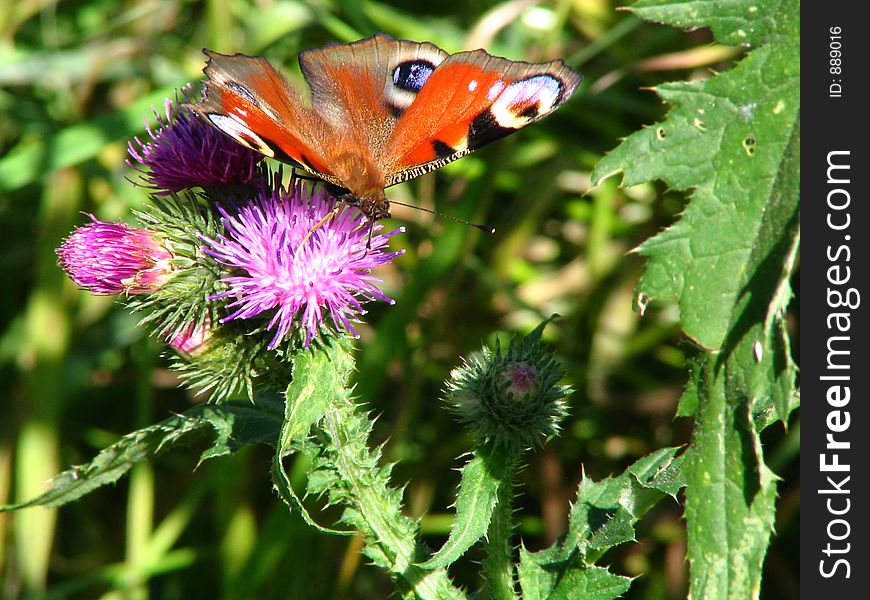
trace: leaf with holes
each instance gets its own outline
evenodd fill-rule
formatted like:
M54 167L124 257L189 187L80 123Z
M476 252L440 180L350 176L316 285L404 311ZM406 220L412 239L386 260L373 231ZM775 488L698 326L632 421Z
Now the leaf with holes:
M691 200L678 223L642 244L637 251L650 259L637 291L638 305L654 300L678 302L684 332L706 349L717 350L723 346L731 318L731 307L765 262L797 236L796 228L786 225L797 218L799 170L799 116L800 48L797 0L779 2L736 3L755 6L754 27L730 17L720 3L639 2L632 7L640 16L687 26L710 25L726 42L765 43L752 51L734 68L701 82L674 82L657 87L656 92L673 107L666 120L633 134L598 163L592 175L595 182L622 171L624 186L660 179L677 190L695 189ZM777 199L788 206L778 227L765 227L766 210Z
M642 17L685 27L709 26L719 41L753 48L736 67L704 81L666 84L656 90L672 107L666 120L629 137L595 167L594 180L622 171L625 185L660 179L676 190L693 190L692 198L678 222L637 248L649 261L637 290L637 304L641 309L650 301L675 301L679 306L683 330L705 350L692 360L692 380L680 403L679 414L696 419L692 442L686 453L686 513L691 580L690 597L740 598L758 597L762 565L774 521L777 478L764 463L758 431L771 422L772 412L784 423L796 404L795 371L783 315L792 295L790 286L799 246L800 118L799 4L797 0L736 1L731 3L640 0L631 9Z

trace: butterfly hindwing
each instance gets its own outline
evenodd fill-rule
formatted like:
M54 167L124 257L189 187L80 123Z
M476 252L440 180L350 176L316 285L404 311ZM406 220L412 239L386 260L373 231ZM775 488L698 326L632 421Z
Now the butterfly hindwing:
M560 60L537 64L512 61L490 55L482 50L452 54L433 71L393 130L381 160L385 164L387 186L407 180L440 167L546 116L567 100L579 84L581 77Z

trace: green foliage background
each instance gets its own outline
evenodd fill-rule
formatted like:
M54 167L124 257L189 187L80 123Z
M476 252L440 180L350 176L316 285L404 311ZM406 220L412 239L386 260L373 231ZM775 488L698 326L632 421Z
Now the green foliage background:
M643 317L632 310L632 296L645 263L629 251L677 219L688 198L658 183L620 189L612 178L590 192L591 168L626 135L663 118L667 107L645 88L676 80L699 80L731 67L742 58L742 49L715 45L706 29L690 33L641 21L604 0L427 3L332 0L297 2L269 0L47 2L0 0L0 268L5 293L0 296L0 365L6 386L0 405L0 505L42 493L46 480L69 465L83 463L120 436L204 401L179 388L158 340L144 338L133 317L111 301L76 291L55 265L54 247L89 211L104 219L128 219L145 194L124 180L134 174L124 165L126 141L144 132L143 116L186 82L200 80L203 48L263 55L293 71L298 51L333 41L351 41L381 30L396 37L432 41L449 52L476 46L513 59L540 60L562 57L586 78L573 100L539 124L422 179L390 190L391 198L496 226L494 236L413 210L395 207L395 222L409 229L392 244L408 250L394 267L381 272L395 307L373 307L359 341L357 391L381 416L374 434L389 461L399 461L393 481L410 482L404 498L435 548L446 539L462 453L471 440L440 403L441 385L452 367L496 332L527 331L554 312L563 315L546 328L547 340L566 363L574 394L562 437L530 457L518 504L524 548L542 549L564 530L582 471L597 480L616 473L653 450L689 441L690 423L673 417L688 376L684 359L691 347L679 331L675 306L649 306ZM359 539L322 536L288 511L271 492L268 449L253 448L196 466L204 444L195 440L149 464L138 464L128 478L59 510L36 508L0 516L0 597L265 598L381 598L393 589L385 574L362 563ZM623 545L604 556L614 572L637 576L628 598L684 598L688 581L682 508L663 501L638 524L638 543ZM797 598L798 489L796 480L799 426L795 415L787 432L773 425L762 435L768 466L781 477L775 539L767 555L763 598ZM451 570L459 584L477 585L475 571Z

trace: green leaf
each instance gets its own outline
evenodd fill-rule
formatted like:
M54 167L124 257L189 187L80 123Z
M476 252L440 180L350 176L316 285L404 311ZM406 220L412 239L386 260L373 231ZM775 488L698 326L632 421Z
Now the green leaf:
M760 590L763 561L774 522L777 478L764 464L759 432L774 420L766 414L771 413L784 422L798 403L794 385L796 376L782 314L791 296L788 280L797 252L797 237L790 231L797 227L797 216L784 198L796 193L787 191L795 182L784 182L776 188L787 190L772 197L763 222L763 230L782 230L778 247L772 248L762 260L754 278L741 293L732 309L727 338L722 352L696 358L692 369L693 380L685 395L696 408L696 420L687 472L686 512L692 597L755 598ZM796 145L799 136L797 127L789 145ZM781 172L789 172L789 156Z
M676 456L679 448L665 448L656 451L634 463L623 474L596 482L584 477L580 485L577 497L569 518L569 528L561 555L565 557L576 549L590 562L612 547L634 539L634 523L665 495L675 496L684 483L681 467L684 458Z
M640 0L631 6L631 11L647 20L670 24L685 29L708 27L713 31L715 38L723 44L734 45L757 45L777 33L777 21L784 16L793 17L785 13L795 6L790 0L778 0L762 2L755 0L730 0L726 2L714 2L675 0Z
M348 396L346 382L354 365L348 341L332 340L327 343L299 351L293 356L292 381L287 387L284 418L272 464L272 478L274 486L279 495L290 508L296 510L310 526L324 533L347 535L354 533L325 527L317 523L311 516L294 490L283 463L283 458L305 444L313 426L319 422L336 399Z
M552 558L559 548L553 548L535 553L529 552L522 544L519 551L520 559L517 571L524 600L543 600L548 597L555 586L558 577L564 566L557 562L553 562Z
M566 567L566 561L557 559L552 549L536 553L531 553L521 546L520 551L519 578L524 600L566 600L570 599L585 600L609 600L620 597L629 589L632 579L610 573L606 568L581 563L576 561Z
M201 420L209 424L216 434L215 439L210 448L203 452L200 462L209 459L234 453L244 446L256 443L273 445L277 443L279 429L281 424L279 406L262 396L258 396L256 405L245 402L227 402L220 405L211 405L202 407Z
M699 410L687 467L686 518L688 525L688 556L691 568L691 598L745 598L758 597L761 580L762 564L774 520L776 492L776 477L763 463L759 437L751 416L751 402L739 385L733 386L733 380L742 378L740 373L734 374L735 367L719 368L716 356L698 358L695 387L700 395Z
M279 415L268 408L260 408L247 403L241 404L228 403L218 406L202 406L123 436L120 440L100 451L92 461L84 465L76 466L59 474L51 480L49 490L36 498L16 505L0 506L0 512L34 506L57 507L77 499L104 485L115 482L128 472L135 463L146 460L167 449L176 447L187 441L196 433L214 431L217 435L212 447L203 454L201 460L230 453L245 445L255 443L275 443L280 422Z
M486 534L496 505L500 486L505 485L510 486L510 477L506 474L509 470L501 456L478 455L463 467L459 491L455 505L456 513L448 540L430 559L419 565L422 569L434 569L448 566L462 556L466 551Z
M769 424L773 413L784 423L797 403L794 368L783 316L791 297L790 283L799 246L800 118L799 3L795 0L727 3L639 0L633 8L640 16L685 27L710 26L719 42L755 47L735 68L701 82L665 84L656 90L673 107L665 121L634 134L596 166L593 180L621 171L626 186L659 178L675 189L695 191L679 222L640 246L638 251L650 259L637 291L637 304L641 309L651 300L674 300L680 305L682 329L705 350L692 362L692 380L680 403L678 414L696 418L691 448L686 452L686 510L692 598L748 598L759 594L762 563L773 525L776 491L774 474L764 465L758 431Z
M548 596L548 600L610 600L621 597L630 587L632 579L611 573L606 568L594 566L587 566L583 568L571 568L560 581L553 592Z
M347 381L354 364L348 340L332 340L329 347L298 354L294 359L294 381L288 388L288 406L281 438L282 443L273 462L273 481L285 502L298 509L311 525L327 533L360 534L366 539L364 553L396 579L403 597L431 600L461 599L466 595L450 582L446 569L425 570L416 565L429 551L417 543L418 523L402 512L402 492L390 486L391 465L380 466L380 449L367 446L373 423L353 401ZM303 449L312 456L308 485L309 492L327 496L328 504L345 506L340 520L352 527L352 531L336 531L319 526L308 516L289 484L279 456L301 442ZM313 401L318 407L296 406ZM321 402L327 402L325 413Z
M616 597L629 587L631 579L610 574L605 570L591 571L598 568L590 564L610 548L635 538L634 525L649 509L666 496L674 496L686 484L683 473L684 455L678 455L680 448L663 448L641 458L620 475L595 482L585 477L581 482L576 500L570 515L568 531L564 537L545 550L532 554L521 547L518 573L525 600L552 597L569 598L570 588L560 582L577 580L577 585L593 594L593 584L601 584L599 597L606 598ZM589 574L583 575L574 571L590 570Z
M621 170L625 186L662 178L673 189L695 191L679 222L641 245L637 250L650 259L637 291L638 304L642 307L651 300L674 300L680 305L682 325L687 335L704 347L716 351L724 346L734 304L766 263L783 262L774 253L790 246L797 234L796 228L783 226L797 215L799 172L799 86L800 80L798 3L794 0L753 2L754 12L743 1L733 4L752 17L753 26L732 17L729 3L646 1L636 5L638 14L675 24L700 26L710 19L722 41L764 45L751 51L736 67L702 82L677 82L659 86L655 91L673 107L665 121L635 133L598 163L592 175L596 182ZM782 205L778 218L772 222L767 211L774 202Z
M280 440L279 455L290 452L290 444L303 442L308 435L312 426L320 420L328 409L332 398L347 395L346 382L355 365L347 344L338 340L321 348L312 348L298 352L293 358L293 381L287 386L285 415Z

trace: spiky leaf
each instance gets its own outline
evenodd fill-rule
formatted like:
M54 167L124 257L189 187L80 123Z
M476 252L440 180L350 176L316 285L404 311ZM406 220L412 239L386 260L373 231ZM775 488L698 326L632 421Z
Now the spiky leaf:
M688 556L691 568L691 598L749 598L758 596L761 580L761 567L774 521L776 495L775 476L763 462L759 437L751 416L751 400L740 385L731 385L736 377L728 375L737 369L730 366L718 367L714 356L700 357L695 371L696 381L692 389L702 396L687 467L686 518L688 525Z
M748 54L735 68L701 82L680 82L661 85L655 91L673 107L665 121L635 133L598 163L592 176L595 182L621 171L625 186L660 179L676 190L694 189L693 197L679 222L640 246L639 252L650 259L637 292L640 305L652 300L674 300L680 305L682 325L687 334L705 348L718 349L725 343L733 305L767 263L782 263L797 233L792 221L796 221L799 143L800 69L798 4L796 0L726 3L661 1L639 1L632 9L642 16L679 25L712 25L722 41L762 45ZM773 202L784 205L773 220L768 209ZM734 19L730 12L737 11L746 18Z
M673 107L665 121L633 135L597 165L594 179L622 170L627 185L660 178L673 188L695 191L679 222L638 248L649 260L636 294L641 309L649 300L674 300L680 305L682 329L707 351L693 359L692 380L680 404L680 414L695 417L696 425L686 467L687 489L688 556L692 568L690 597L742 598L758 596L762 563L772 527L775 504L775 477L764 464L757 430L769 423L771 411L784 423L796 403L795 376L783 314L792 294L789 285L798 249L800 125L799 3L795 0L726 3L641 0L632 7L640 16L684 27L710 26L719 41L753 48L735 68L701 82L666 84L656 90Z
M521 549L521 560L518 572L525 598L575 597L563 595L550 596L558 589L560 594L567 594L570 590L563 581L573 581L582 589L592 590L593 584L600 584L601 595L589 597L614 598L629 588L630 579L611 574L591 564L611 547L634 539L634 525L640 517L665 496L674 496L685 484L682 470L685 459L678 448L663 448L640 459L620 475L596 482L584 477L570 516L568 533L550 547L539 552L531 553Z
M455 517L448 540L436 554L419 566L430 569L448 566L462 556L466 551L486 534L496 505L500 485L510 485L506 460L503 452L494 454L479 454L463 467L459 491L455 505L456 511Z
M216 435L210 449L203 453L202 460L234 452L244 445L256 443L275 443L280 425L280 413L273 411L270 404L259 407L246 403L232 404L228 403L220 406L201 406L126 435L113 444L103 449L91 462L64 471L52 479L49 490L34 499L19 504L0 507L0 510L10 510L34 506L57 507L77 499L104 485L113 483L128 472L135 463L146 460L167 449L177 447L200 434L205 434L212 430Z

